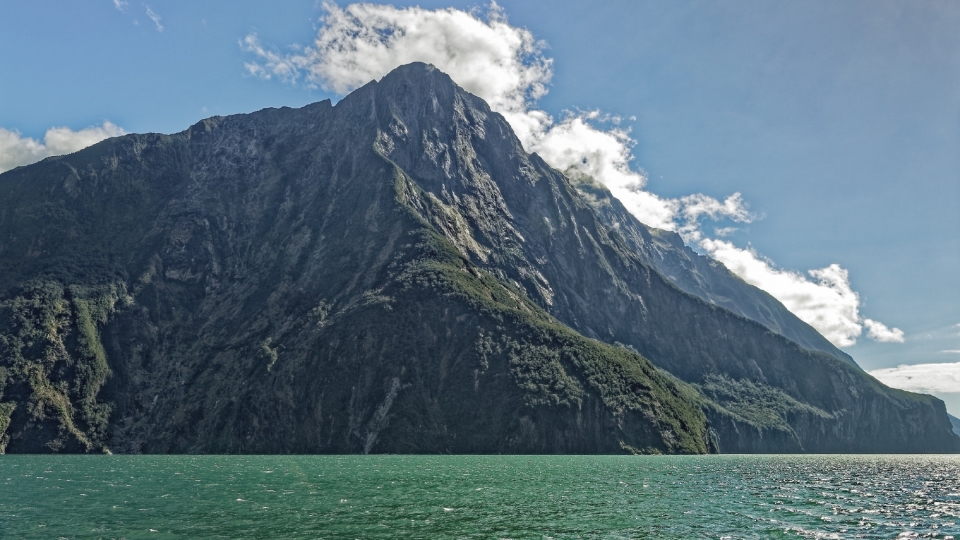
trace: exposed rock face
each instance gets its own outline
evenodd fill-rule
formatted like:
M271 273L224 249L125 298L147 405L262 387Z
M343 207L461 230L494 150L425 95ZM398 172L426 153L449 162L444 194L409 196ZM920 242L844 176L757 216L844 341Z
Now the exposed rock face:
M891 390L828 353L807 350L759 323L682 291L649 260L650 239L619 232L577 185L522 148L504 119L429 65L411 64L359 89L340 102L204 120L179 135L128 135L0 175L0 285L0 442L10 451L243 452L492 452L958 451L942 402L932 397Z

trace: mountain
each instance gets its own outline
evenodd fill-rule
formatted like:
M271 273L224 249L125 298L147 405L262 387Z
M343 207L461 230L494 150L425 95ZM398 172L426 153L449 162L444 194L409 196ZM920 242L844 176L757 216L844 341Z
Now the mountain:
M205 120L176 135L128 135L0 175L0 445L10 452L61 451L275 453L364 452L540 453L859 452L954 452L960 449L941 400L891 389L828 352L810 350L750 318L683 290L644 254L644 235L625 236L575 182L524 150L503 118L430 65L411 64L357 90L334 106L329 102Z

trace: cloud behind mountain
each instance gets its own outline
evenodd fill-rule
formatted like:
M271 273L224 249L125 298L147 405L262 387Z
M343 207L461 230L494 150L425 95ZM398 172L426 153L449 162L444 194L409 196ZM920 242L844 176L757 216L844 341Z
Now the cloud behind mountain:
M885 384L892 387L911 391L936 394L945 393L955 393L960 391L960 362L952 363L931 363L925 364L903 365L896 367L875 370L868 372L873 376Z
M0 127L0 173L19 166L31 164L47 157L72 153L108 138L125 134L125 130L106 120L102 125L89 127L76 131L66 127L56 127L48 129L45 134L42 142L32 138L23 136L18 132Z

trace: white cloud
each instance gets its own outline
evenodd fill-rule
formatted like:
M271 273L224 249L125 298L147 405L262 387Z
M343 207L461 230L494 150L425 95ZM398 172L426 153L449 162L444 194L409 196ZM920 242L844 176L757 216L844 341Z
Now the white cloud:
M683 218L688 223L694 223L699 219L704 216L714 220L724 217L740 222L750 222L752 218L745 205L740 193L735 193L722 201L700 194L693 194L682 198L683 206Z
M544 46L526 29L510 26L498 4L491 3L485 13L446 9L398 8L388 5L352 4L343 8L328 3L314 43L285 54L263 46L253 33L241 41L241 47L257 59L244 65L251 74L265 79L276 78L295 85L299 80L342 94L389 73L394 67L416 61L431 63L449 75L464 88L484 99L507 119L527 151L536 152L553 167L568 172L578 171L601 181L638 219L650 226L679 232L687 243L705 251L752 284L770 293L798 316L838 346L854 345L866 324L869 337L882 342L903 341L903 332L859 316L859 296L851 289L847 271L835 264L803 274L781 269L751 249L740 248L728 241L706 236L700 220L725 220L743 223L753 220L739 192L720 200L699 193L676 199L661 197L644 189L647 183L644 173L631 166L634 141L627 130L619 127L619 118L606 116L597 111L569 112L558 120L534 105L545 94L552 75L552 60L543 55ZM719 228L715 236L724 237L731 229Z
M867 330L867 337L882 343L902 343L905 341L904 332L897 328L890 328L880 322L869 319L864 319L864 324Z
M128 6L128 2L123 0L113 0L116 9L122 12L125 11L126 7Z
M152 20L156 27L159 33L164 31L164 27L161 22L161 17L151 9L148 5L144 4L146 15Z
M960 354L960 350L943 350L939 352L941 353L954 354Z
M260 76L275 76L287 81L296 81L302 74L311 82L329 90L343 94L374 79L378 79L399 65L420 61L434 64L449 75L467 90L487 100L498 111L516 112L525 110L529 100L535 100L547 92L545 86L551 76L551 61L542 56L540 46L529 31L509 26L497 4L490 4L484 21L475 14L453 9L426 10L418 7L398 8L389 5L353 4L343 8L326 2L322 27L313 45L293 54L282 55L265 50L252 34L243 41L244 48L260 57L262 64L248 63L248 69Z
M955 393L960 392L960 362L955 363L927 364L903 365L894 368L889 368L870 371L869 374L873 376L888 386L910 391L928 393Z
M106 120L101 126L93 126L77 131L64 127L57 127L47 130L42 143L32 138L21 136L19 132L0 128L0 173L18 166L30 164L50 156L69 154L108 138L125 134L124 130Z
M522 122L526 116L540 122L527 122L518 133L518 137L527 149L537 153L551 166L564 171L575 169L600 181L633 213L645 223L651 226L674 231L677 226L676 221L683 204L681 200L663 198L644 190L647 180L643 174L631 168L630 163L633 157L630 149L634 144L627 131L617 128L602 130L589 122L603 120L597 111L569 114L556 123L550 116L541 111L531 110L521 114L504 114L514 127Z
M781 269L752 249L742 249L725 240L702 238L697 242L705 251L747 282L771 294L802 320L814 327L825 337L837 346L852 346L862 331L859 312L859 296L850 286L848 272L837 264L808 272L810 278L798 272Z
M834 263L822 269L809 270L806 275L798 272L779 268L771 261L749 248L739 248L729 241L704 237L697 228L692 233L684 234L686 240L698 246L747 282L771 294L799 318L812 326L834 344L841 347L853 346L866 326L868 338L881 343L901 343L905 341L904 332L897 328L890 328L881 322L860 316L860 297L851 287L847 270Z

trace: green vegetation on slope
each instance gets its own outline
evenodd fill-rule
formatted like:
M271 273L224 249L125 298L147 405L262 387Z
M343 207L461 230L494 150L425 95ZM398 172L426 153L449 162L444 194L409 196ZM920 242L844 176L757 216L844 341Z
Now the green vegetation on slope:
M99 329L107 322L117 303L127 296L122 286L85 287L76 285L65 288L57 281L32 281L24 285L14 297L0 303L0 397L9 396L24 405L16 409L10 406L0 410L0 434L7 440L12 432L35 430L45 433L32 447L33 451L81 450L86 451L105 450L111 408L109 404L98 402L97 395L110 373L107 357L100 339Z

